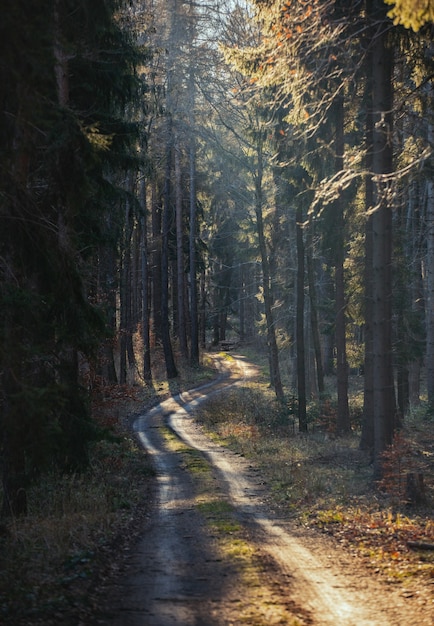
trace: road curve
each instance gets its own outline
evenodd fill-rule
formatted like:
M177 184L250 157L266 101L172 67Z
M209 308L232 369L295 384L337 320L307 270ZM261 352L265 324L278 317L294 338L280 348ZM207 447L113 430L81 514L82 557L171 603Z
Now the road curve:
M370 626L423 625L419 619L400 621L404 605L396 601L391 608L374 581L350 575L351 562L336 562L336 552L316 549L317 544L312 542L314 536L275 516L267 503L267 489L258 477L258 473L246 460L211 441L190 414L212 394L219 393L250 376L250 365L240 358L235 358L231 373L223 370L217 380L169 399L136 420L134 428L143 445L153 457L158 483L158 501L151 524L137 547L129 573L123 584L124 594L103 622L112 626L220 626L240 623L261 624L266 622L237 621L233 606L237 599L231 580L231 569L219 558L206 534L192 498L191 477L181 467L178 455L171 453L165 445L161 432L162 426L168 426L190 447L200 451L214 467L239 517L263 553L268 553L291 599L301 607L299 624L315 626ZM224 610L232 602L230 612Z

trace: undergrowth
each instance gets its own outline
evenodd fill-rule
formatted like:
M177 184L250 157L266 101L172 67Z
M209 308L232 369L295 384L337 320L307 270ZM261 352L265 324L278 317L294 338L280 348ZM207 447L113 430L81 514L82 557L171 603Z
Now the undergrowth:
M355 552L376 571L385 575L390 582L418 583L423 580L430 584L434 578L434 525L432 521L434 476L434 441L431 434L431 424L424 415L419 419L411 417L407 428L397 442L398 447L384 457L385 479L379 486L372 482L373 470L370 457L359 449L360 402L356 395L352 401L353 431L350 435L337 438L334 433L334 414L332 401L325 403L325 411L316 408L310 411L309 434L298 434L291 407L277 402L272 391L261 382L233 388L226 393L208 400L196 416L213 437L246 457L260 469L268 484L270 497L283 514L336 537L349 551ZM427 499L423 507L410 507L404 496L403 482L407 473L416 469L423 473Z
M104 436L90 447L90 469L79 474L64 474L54 471L43 476L27 489L28 515L2 523L0 539L0 623L18 625L44 623L68 624L78 623L76 613L81 604L86 605L96 574L100 575L108 563L111 550L132 523L144 501L153 471L147 457L130 433L117 427L117 420L112 419L114 407L121 408L111 396L109 417L103 423Z
M80 474L62 474L56 471L40 476L27 490L28 513L26 517L2 521L0 525L0 624L19 626L34 624L71 626L80 623L87 623L93 609L92 605L95 586L112 574L116 575L117 559L142 530L141 518L146 516L154 471L146 454L138 445L131 431L131 421L138 412L160 400L208 380L215 375L211 360L204 357L201 368L192 368L182 363L178 379L168 382L165 378L164 366L158 371L159 363L164 364L164 359L156 362L153 385L145 387L142 383L127 385L105 385L97 376L88 381L92 391L92 412L100 433L100 439L91 445L89 452L90 464L88 470ZM131 374L136 379L137 371Z

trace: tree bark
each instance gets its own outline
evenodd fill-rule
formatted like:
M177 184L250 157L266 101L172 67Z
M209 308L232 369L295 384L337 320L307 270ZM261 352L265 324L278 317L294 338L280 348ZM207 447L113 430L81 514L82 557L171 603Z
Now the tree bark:
M387 446L392 443L396 413L392 350L392 211L389 202L388 183L383 181L381 175L391 173L393 166L393 120L392 111L393 103L392 92L393 48L388 42L388 25L385 20L384 5L380 0L375 0L373 16L377 30L373 42L372 67L373 151L372 159L373 174L377 176L374 186L374 205L372 219L373 254L372 259L372 337L373 359L373 401L374 423L374 471L376 479L382 476L382 454Z
M161 313L162 309L162 208L158 193L157 184L155 180L152 183L152 205L151 209L152 215L152 219L151 260L152 309L152 328L154 339L154 344L161 345L162 341L162 317Z
M348 401L348 367L346 349L346 308L344 270L345 246L343 199L341 194L333 205L335 212L335 228L334 233L336 238L335 249L335 308L336 314L335 323L337 377L337 395L338 399L337 414L337 434L344 434L350 432L350 421ZM344 166L344 103L342 94L337 94L334 104L335 120L335 168L336 172L342 171Z
M166 372L168 379L176 378L178 374L173 353L170 333L169 310L169 235L171 220L171 175L172 169L171 165L172 155L172 125L169 118L167 125L168 133L166 152L166 163L163 216L162 233L161 270L161 308L162 330L162 339L166 368Z
M297 293L296 316L296 336L297 380L298 402L298 420L300 432L307 432L308 428L307 422L306 403L306 375L305 352L304 324L305 274L305 267L303 231L303 214L301 206L298 204L296 212L296 231L297 253Z
M144 179L141 184L142 214L140 222L141 226L141 276L142 298L142 326L143 348L143 378L149 386L152 382L151 355L150 336L150 315L149 292L149 284L147 226L147 195L146 182Z
M426 373L428 400L429 406L434 407L434 181L427 178L426 185L426 287L425 305L426 315ZM434 126L430 123L428 131L428 138L433 146L434 136ZM434 97L434 88L430 88L430 100L433 101Z
M134 363L134 352L132 355L131 318L131 286L130 282L131 274L131 249L132 221L130 199L126 200L125 213L124 234L121 255L121 266L120 273L121 277L120 292L120 328L119 326L120 337L119 348L120 352L119 361L119 380L120 384L126 384L128 379L128 372L127 363L131 367Z
M175 202L176 224L176 248L177 254L176 258L177 294L177 328L181 355L186 361L188 358L188 351L186 321L185 310L186 304L184 296L185 294L184 284L185 274L184 270L183 221L182 173L181 168L180 150L178 142L176 142L174 153L175 169Z
M255 179L255 208L258 238L260 251L263 277L264 304L267 328L267 338L269 354L270 374L271 384L278 399L283 400L284 396L283 387L281 382L278 351L272 308L273 304L273 297L270 280L271 281L265 237L262 210L263 212L262 185L263 171L261 139L259 139L258 152L258 168Z
M372 282L373 250L372 210L374 206L374 185L372 177L373 165L373 116L371 92L372 88L372 51L367 40L368 49L366 62L367 74L364 97L366 105L365 135L366 145L364 165L368 173L365 177L365 207L366 211L365 236L365 261L363 278L364 282L364 363L363 369L364 379L363 414L362 432L359 446L361 450L370 451L373 455L374 447L374 404L373 355L373 337L372 333L373 317L373 286Z
M199 330L197 282L196 244L197 224L196 197L196 149L194 137L190 136L189 159L190 183L190 194L189 198L190 216L189 247L189 255L190 269L189 273L190 279L190 305L191 327L190 360L193 367L199 366ZM194 89L194 80L193 85L190 89Z
M319 327L317 297L315 281L313 251L312 226L311 222L308 226L307 239L306 260L308 280L311 318L311 325L316 367L316 372L318 391L320 398L324 393L324 372Z

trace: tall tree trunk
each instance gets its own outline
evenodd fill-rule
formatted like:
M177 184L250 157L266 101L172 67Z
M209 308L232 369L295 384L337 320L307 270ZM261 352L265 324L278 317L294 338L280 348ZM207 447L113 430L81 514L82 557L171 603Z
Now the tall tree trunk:
M191 326L191 343L190 348L191 352L190 357L192 366L195 367L199 365L199 320L198 311L197 278L196 248L197 226L196 195L196 148L193 134L190 138L189 155L190 189L189 203L190 213L189 247L190 277L190 304ZM192 75L192 81L193 85L189 88L194 89L194 80Z
M173 353L170 333L169 310L169 235L171 220L171 177L172 169L171 165L172 157L172 125L169 118L167 125L168 129L168 134L166 152L166 163L163 216L162 233L161 270L161 307L162 329L162 339L166 368L166 372L168 379L176 378L178 374Z
M185 293L184 284L185 274L184 270L183 221L182 173L181 168L180 155L178 142L176 141L174 153L175 169L175 201L176 223L176 242L177 258L176 256L177 269L176 273L178 314L177 317L177 328L181 355L186 361L188 358L188 351L186 321L185 311L186 305L184 297Z
M239 277L239 292L240 296L239 303L239 334L241 342L246 338L245 319L245 299L247 294L245 286L245 265L241 264L240 268Z
M373 115L371 94L372 90L372 50L369 46L369 41L367 41L368 50L366 62L367 74L364 97L366 105L365 138L366 138L365 168L368 173L365 177L365 205L367 215L365 225L365 262L363 279L364 283L364 364L363 368L364 378L363 419L360 443L360 449L374 453L374 401L373 356L373 276L372 272L373 264L373 234L372 225L373 221L372 212L374 205L374 185L371 173L373 169Z
M59 0L55 0L53 9L54 23L54 45L55 73L57 89L57 95L59 104L64 107L69 103L69 81L68 60L68 56L62 42L63 41L62 26L62 4Z
M142 326L143 348L143 378L149 386L152 382L151 355L150 336L150 316L149 293L148 249L147 218L147 191L145 178L141 184L142 214L140 223L141 225L141 272L142 294Z
M373 151L372 163L374 175L379 175L374 185L374 206L372 218L373 248L372 285L373 289L372 344L373 351L374 471L376 479L382 476L382 453L392 442L395 425L396 412L393 369L392 346L392 212L388 199L388 183L381 180L381 175L392 172L393 164L393 119L392 112L393 104L392 91L393 49L388 40L389 26L385 19L384 3L379 0L373 0L373 16L377 29L373 39L372 70Z
M98 256L99 266L98 290L103 301L109 334L109 338L105 339L101 347L101 351L99 361L99 372L105 383L112 384L118 382L115 364L115 358L114 351L115 347L117 326L116 317L116 298L117 290L116 267L116 254L113 246L103 243L100 247ZM111 220L109 214L106 220L105 228L109 231L111 227Z
M305 258L303 234L303 214L302 207L298 204L296 212L296 231L297 253L297 293L296 316L296 341L297 375L298 409L299 432L307 432L308 428L307 422L306 403L306 369L305 346L304 328L305 272Z
M255 180L255 208L259 246L260 250L263 278L264 300L264 304L267 329L267 338L269 354L271 384L278 399L283 401L284 395L281 380L277 345L275 327L272 310L273 302L273 296L271 286L271 279L269 269L268 257L265 238L262 211L263 211L262 186L263 171L262 154L262 147L260 142L258 148L258 169Z
M346 349L346 311L344 269L345 246L343 198L341 194L333 205L335 213L335 303L336 311L335 324L338 404L337 411L337 434L344 434L350 432L350 421L348 401L348 367ZM344 105L343 94L338 94L335 99L334 107L335 111L335 155L335 168L336 172L342 171L344 164Z
M426 181L426 267L426 295L425 299L426 317L426 373L428 400L429 405L434 408L434 182L431 178ZM434 126L429 123L428 136L431 145L433 145L434 139ZM434 99L434 88L431 87L429 96L432 103Z
M152 263L151 275L152 293L152 327L155 344L160 345L162 342L162 255L162 208L158 193L157 184L155 180L152 183L152 205L151 209L152 215L151 264Z
M421 232L421 215L419 198L420 188L418 181L414 180L410 186L408 192L408 206L405 231L411 234L407 243L408 247L405 253L413 259L413 275L414 279L411 280L410 290L411 308L413 313L420 322L420 329L424 328L424 320L426 319L423 277L422 260L419 253ZM417 350L415 357L410 364L409 371L409 401L411 406L417 406L420 402L420 391L421 373L424 359L422 351ZM422 342L422 331L418 342L420 346Z
M131 249L132 221L130 201L131 200L127 199L125 209L125 218L123 244L121 254L121 266L120 273L121 277L120 292L120 334L119 351L120 349L119 380L120 384L127 384L128 372L127 362L131 367L134 362L134 356L130 356L132 348L131 343L131 287L130 283L131 275Z
M206 348L206 317L207 299L206 280L206 276L205 269L203 269L200 274L200 288L199 311L199 338L201 347L204 349Z
M311 316L311 324L313 344L315 357L317 384L320 397L324 394L324 375L323 362L319 329L318 312L317 298L315 280L313 252L312 224L309 224L307 234L306 258L309 292Z

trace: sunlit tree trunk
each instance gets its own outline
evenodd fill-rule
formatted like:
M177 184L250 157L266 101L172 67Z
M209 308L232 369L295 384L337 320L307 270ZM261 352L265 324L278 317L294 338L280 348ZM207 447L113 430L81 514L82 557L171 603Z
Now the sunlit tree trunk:
M199 323L198 300L197 272L196 253L197 226L196 193L196 149L194 137L190 137L189 156L190 186L189 206L190 210L189 239L189 258L190 266L189 270L190 282L190 308L191 324L190 355L191 365L194 367L199 365Z
M200 345L204 350L206 347L206 330L207 308L207 299L206 278L206 274L205 269L202 269L200 276L199 301L199 337Z
M123 243L121 252L120 285L120 319L119 332L120 336L119 347L119 359L120 363L119 368L119 380L120 384L126 384L128 377L128 366L133 367L135 363L135 357L132 343L131 304L132 295L131 290L131 245L133 229L133 222L130 199L127 199L125 207L125 217Z
M258 167L255 177L255 205L256 221L263 276L264 304L267 329L267 338L269 354L270 374L271 384L278 399L282 400L284 396L281 380L275 326L272 309L273 301L270 272L264 230L263 217L262 213L263 209L263 160L261 138L258 143Z
M393 119L392 112L393 104L392 91L393 49L388 40L389 24L385 21L384 3L379 0L374 0L372 17L374 21L376 30L373 41L372 64L373 153L372 158L373 174L379 176L374 182L374 205L372 217L372 241L373 245L372 264L372 337L373 363L374 458L374 472L376 477L382 476L382 454L387 446L392 443L396 415L392 347L392 212L389 199L389 183L382 181L381 176L392 172L393 164Z
M335 306L336 316L335 321L337 388L338 403L337 420L337 434L349 433L350 429L350 421L348 401L348 367L346 349L346 306L344 270L345 247L343 198L341 194L333 206L335 214L335 246L334 250L335 258ZM334 107L335 119L335 171L342 171L344 166L344 102L342 94L338 94L335 99Z
M311 321L312 337L315 357L317 384L320 399L324 392L324 374L323 361L319 328L319 319L318 312L317 291L315 281L313 250L313 244L312 231L313 225L309 223L307 232L306 260L308 281L311 317Z
M304 329L305 287L305 257L303 231L303 214L302 207L298 204L296 212L296 231L297 253L297 293L296 316L296 346L298 413L299 432L307 432L308 428L307 422L306 403L306 368L305 345Z
M177 254L176 258L177 308L177 330L181 355L184 359L188 359L188 355L187 334L185 308L186 307L184 282L185 280L184 255L184 248L183 244L184 234L183 211L182 177L180 147L177 140L174 151L175 173L175 202L176 224L176 248Z

